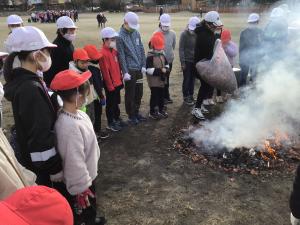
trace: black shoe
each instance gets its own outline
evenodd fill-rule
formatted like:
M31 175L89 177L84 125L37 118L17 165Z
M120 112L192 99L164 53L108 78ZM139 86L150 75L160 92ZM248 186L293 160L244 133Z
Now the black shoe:
M114 121L118 124L117 125L123 128L128 126L128 123L122 120L123 119L118 119L120 120Z
M104 218L106 217L96 217L95 220L95 225L105 225L107 222L108 221Z
M160 117L157 112L151 113L150 111L149 116L149 117L155 120L159 120L160 118Z
M170 99L164 99L165 104L172 104L173 102L173 100L169 98Z
M139 124L139 120L137 118L133 117L134 118L129 118L128 120L128 124L133 125L138 125Z
M138 122L143 122L147 120L148 119L140 114L139 114L135 117L140 121Z
M184 103L187 105L191 106L195 104L193 100L189 97L185 97L187 98L184 98Z
M162 112L158 112L158 115L163 119L169 118L168 117L168 113L164 111L160 111Z
M108 133L104 131L100 131L99 134L99 138L102 139L106 139L110 136L109 135Z
M112 131L117 132L122 130L123 129L119 126L114 122L110 124L108 124L107 129Z

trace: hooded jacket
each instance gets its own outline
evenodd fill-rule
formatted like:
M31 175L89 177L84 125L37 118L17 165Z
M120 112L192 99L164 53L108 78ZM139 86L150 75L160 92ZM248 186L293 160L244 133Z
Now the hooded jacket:
M73 57L74 47L72 43L68 40L64 38L61 34L58 34L56 39L54 40L53 44L57 44L57 47L52 49L51 54L52 64L50 68L47 72L44 73L44 79L46 83L47 87L50 87L50 84L56 74L60 72L69 68L69 62L72 61Z
M15 157L13 150L7 140L1 129L0 130L0 181L1 179L0 186L0 200L4 199L17 190L27 186L31 186L35 184L35 180L36 178L35 174L21 166Z
M174 52L174 50L176 46L176 34L173 30L165 31L163 31L160 27L157 31L157 32L161 32L164 36L165 42L165 49L164 47L165 56L167 60L168 64L169 64L173 63L175 55Z
M41 80L35 73L21 68L17 68L12 71L13 80L5 84L4 88L6 99L12 103L13 114L14 118L17 136L17 141L20 147L21 155L24 164L26 168L36 173L38 178L38 183L40 179L44 180L38 184L49 185L49 175L53 175L61 172L62 168L61 159L55 148L56 143L54 131L54 125L56 118L56 112Z
M196 36L195 32L192 32L187 29L183 31L180 37L179 46L179 55L181 64L183 64L186 62L194 63L195 44L196 40Z

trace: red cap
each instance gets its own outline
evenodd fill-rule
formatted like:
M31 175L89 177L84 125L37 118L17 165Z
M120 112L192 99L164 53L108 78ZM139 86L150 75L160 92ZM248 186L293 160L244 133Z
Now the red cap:
M100 59L102 55L101 54L98 50L95 45L86 45L84 48L84 49L87 53L89 58L92 60L98 60Z
M224 29L221 34L221 39L222 43L229 43L227 42L231 41L231 34L230 30L226 29Z
M89 71L87 71L81 74L79 74L72 70L65 70L56 74L50 85L50 88L55 91L61 91L68 90L79 87L81 85L87 81L91 76L91 72Z
M73 216L72 211L66 199L55 190L44 186L31 186L18 190L10 196L3 201L0 202L0 213L1 217L0 221L0 225L29 225L33 224L44 225L55 225L59 224L64 225L73 225Z
M150 40L150 41L152 48L154 48L156 50L163 50L164 48L165 43L163 34L161 32L158 32L154 33Z
M87 52L86 51L86 50L78 48L78 49L75 50L73 54L73 59L74 61L79 60L86 61L90 60L90 59Z

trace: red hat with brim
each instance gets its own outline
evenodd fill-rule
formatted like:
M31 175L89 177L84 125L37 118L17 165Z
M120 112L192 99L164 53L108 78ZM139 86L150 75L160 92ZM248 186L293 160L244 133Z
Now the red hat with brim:
M86 53L86 50L79 48L75 50L73 54L73 60L75 61L77 60L86 61L90 60L90 56L89 58L87 51Z
M95 45L86 45L84 48L84 49L87 53L89 58L92 60L99 60L102 56L102 54L100 53Z
M231 34L230 30L226 29L224 29L221 34L221 41L224 43L229 43L227 42L231 41Z
M1 218L0 225L9 224L27 225L31 225L23 219L21 215L20 217L14 210L10 208L11 207L4 202L1 202L0 205ZM2 223L3 222L5 223Z
M165 46L164 36L163 35L161 32L158 32L154 33L150 40L151 46L156 50L163 50Z
M65 70L56 74L50 85L50 88L55 91L61 91L73 89L78 87L86 82L91 76L92 75L90 71L87 71L81 74L78 73L72 70Z

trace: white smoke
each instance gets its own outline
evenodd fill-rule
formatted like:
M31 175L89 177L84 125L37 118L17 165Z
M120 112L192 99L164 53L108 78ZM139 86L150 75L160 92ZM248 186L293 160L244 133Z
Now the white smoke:
M191 136L197 144L201 144L208 150L225 148L232 149L238 147L246 147L251 148L259 145L266 139L274 135L274 132L279 131L294 136L299 135L300 125L300 35L296 36L293 32L293 38L287 46L287 54L280 60L273 64L267 65L264 71L258 74L256 85L242 90L242 97L236 100L231 100L228 104L221 116L210 122L205 122L201 128L193 132Z

